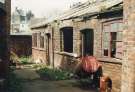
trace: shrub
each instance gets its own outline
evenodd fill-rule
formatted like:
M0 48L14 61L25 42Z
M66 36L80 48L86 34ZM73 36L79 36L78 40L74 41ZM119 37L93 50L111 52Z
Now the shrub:
M41 77L47 80L64 80L72 78L71 77L71 73L69 73L69 72L57 69L52 69L45 67L46 68L42 68L36 71L41 75Z
M30 64L31 62L31 57L25 56L21 56L23 57L19 58L19 62L22 64Z

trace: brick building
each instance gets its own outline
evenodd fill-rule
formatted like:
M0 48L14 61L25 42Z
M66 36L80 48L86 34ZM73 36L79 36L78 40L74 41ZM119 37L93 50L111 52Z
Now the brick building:
M112 81L113 87L113 88L112 92L134 92L134 88L135 82L130 80L135 80L134 79L134 63L132 62L134 59L134 51L130 56L129 52L131 52L134 48L134 40L133 42L134 36L134 32L129 32L128 34L127 29L132 30L128 27L133 26L130 28L134 29L134 23L132 23L134 19L134 16L131 16L131 19L128 19L128 14L132 13L132 9L131 10L127 7L131 7L131 1L135 4L134 0L125 0L124 3L124 9L123 6L123 0L101 0L99 1L91 2L87 2L73 8L72 8L66 12L62 15L52 19L49 19L41 23L40 22L36 24L31 26L31 30L33 31L32 40L33 40L32 47L32 55L35 62L41 62L46 64L47 65L54 67L71 70L71 71L74 70L75 66L79 61L79 59L75 57L77 57L84 56L88 54L89 55L95 56L102 64L104 75L106 75L110 77ZM123 26L124 22L123 20L124 18L126 22L126 25L128 21L132 22L126 27ZM128 78L129 77L125 74L128 74L132 76L132 78ZM125 16L123 18L123 8L125 12L124 11ZM127 68L131 66L133 67L128 69ZM130 71L133 74L129 74ZM127 62L127 61L132 61L128 63ZM125 38L124 43L123 42L123 38L124 40ZM123 32L123 28L125 29ZM134 9L133 5L132 7ZM128 80L126 78L130 79ZM129 89L126 88L129 87ZM124 32L124 37L123 35Z
M122 92L135 92L135 51L134 53L135 45L135 22L134 24L135 18L135 0L124 0L124 21L125 25L123 35L124 36L123 41L123 49L124 47L123 53L124 53L123 57L123 61L122 66L123 64L122 71Z
M0 77L2 77L6 75L8 67L9 57L10 56L9 53L9 47L8 43L9 41L8 37L9 39L10 25L10 17L11 5L11 1L9 0L0 0Z

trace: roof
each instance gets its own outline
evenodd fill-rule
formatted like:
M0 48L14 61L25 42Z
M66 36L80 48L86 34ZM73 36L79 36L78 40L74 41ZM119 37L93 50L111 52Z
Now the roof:
M69 9L69 10L64 12L59 16L52 17L48 19L47 19L44 21L43 21L31 26L31 28L35 28L45 25L54 21L55 20L66 20L82 16L88 14L93 14L102 12L103 9L107 10L108 9L114 6L123 2L123 0L101 0L99 3L99 1L91 3L87 2L83 3L84 4L77 6L79 7Z
M116 5L122 2L124 0L106 0L104 1L91 4L87 7L77 11L78 12L72 12L63 16L61 16L58 18L65 20L63 19L73 18L71 17L75 18L73 17L78 17L88 13L92 13L99 12L103 9L107 9Z

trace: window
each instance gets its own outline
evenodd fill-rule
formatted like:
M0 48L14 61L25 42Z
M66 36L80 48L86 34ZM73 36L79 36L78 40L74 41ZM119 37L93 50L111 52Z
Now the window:
M110 42L111 48L111 57L115 58L116 56L116 46L117 38L116 40L117 34L117 32L112 32L110 33L111 35L111 44Z
M33 33L33 39L32 37L33 41L33 47L37 47L37 33Z
M42 33L40 33L40 48L44 48L44 34Z
M109 39L110 35L109 32L104 32L103 35L103 44L104 52L104 56L108 56L109 55L108 51L109 53L109 46L110 48L109 41L110 37Z
M121 21L115 21L113 22L108 22L103 24L103 34L102 32L103 40L102 38L103 46L102 44L103 50L103 56L105 56L115 58L122 58L122 38L123 24Z
M62 28L61 31L61 42L60 40L61 44L61 47L62 51L72 53L73 51L73 28L71 27L64 27L66 28Z

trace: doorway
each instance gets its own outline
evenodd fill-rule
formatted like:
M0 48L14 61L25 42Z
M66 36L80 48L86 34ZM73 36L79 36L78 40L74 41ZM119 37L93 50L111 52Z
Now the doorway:
M82 49L81 53L82 51L82 56L84 56L88 55L93 56L93 53L94 49L93 51L94 45L94 34L93 29L83 29L85 30L81 30L82 38Z
M50 55L51 57L50 53L51 55L50 51L51 47L50 44L51 46L50 40L51 42L51 36L48 32L48 34L46 34L46 53L47 65L50 65Z

